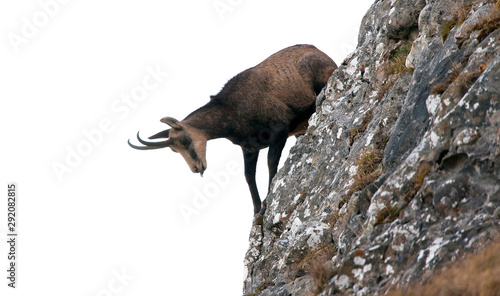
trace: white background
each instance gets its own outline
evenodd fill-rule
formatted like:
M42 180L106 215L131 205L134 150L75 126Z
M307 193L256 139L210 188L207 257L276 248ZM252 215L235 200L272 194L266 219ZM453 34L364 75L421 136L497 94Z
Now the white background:
M223 139L209 142L207 149L208 169L204 178L192 173L181 157L167 149L151 151L134 151L126 143L139 129L144 138L168 127L158 121L166 115L180 119L205 103L234 75L258 63L276 51L291 45L302 43L314 44L340 64L356 45L358 28L362 17L373 1L312 0L308 1L270 0L120 1L88 1L2 1L0 5L0 116L1 130L0 197L0 295L241 295L243 279L243 258L247 250L253 210L250 195L242 173L243 163L240 148ZM7 184L10 180L18 183L18 289L7 288L7 264L6 223ZM257 174L261 196L265 196L267 185L266 153L262 151ZM169 73L152 81L151 69ZM191 216L181 215L180 207L192 209ZM140 92L145 80L150 90ZM109 125L98 132L102 121ZM123 101L133 96L140 101ZM290 139L285 152L295 140ZM92 143L85 134L91 134Z

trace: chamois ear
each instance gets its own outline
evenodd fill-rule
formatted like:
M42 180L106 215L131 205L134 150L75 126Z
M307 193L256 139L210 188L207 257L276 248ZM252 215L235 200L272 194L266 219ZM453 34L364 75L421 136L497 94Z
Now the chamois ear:
M162 122L168 125L177 130L181 130L182 129L182 125L179 121L174 118L170 117L165 117L161 119L161 123Z

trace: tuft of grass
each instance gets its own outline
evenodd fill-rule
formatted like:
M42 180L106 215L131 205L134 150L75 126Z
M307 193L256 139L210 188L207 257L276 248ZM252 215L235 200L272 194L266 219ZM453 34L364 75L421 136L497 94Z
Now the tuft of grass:
M427 284L413 284L405 290L401 289L389 291L388 296L418 296L422 295L433 296L464 296L469 295L496 296L500 295L500 242L498 241L491 244L477 254L470 255L458 262L450 263L440 271L435 274Z
M397 80L398 79L389 79L379 86L379 90L378 94L376 98L376 102L379 103L383 98L389 89L394 85Z
M411 182L409 189L401 198L404 202L409 202L415 195L420 189L422 187L425 177L431 172L432 168L432 166L430 162L422 162L418 168L416 173Z
M456 80L457 85L459 88L460 92L460 96L464 96L467 92L472 86L477 79L478 79L482 72L480 71L475 71L473 72L469 72L465 74L459 76Z
M375 225L381 224L384 223L391 223L398 218L400 213L405 207L396 205L391 208L388 208L384 209L378 213L377 218Z
M469 89L485 70L488 66L484 64L481 64L478 69L470 72L465 73L461 74L462 66L454 64L449 78L445 81L437 84L433 86L431 90L431 94L440 95L444 93L453 82L456 82L456 86L459 91L458 95L461 97L466 94Z
M349 131L350 139L350 144L349 144L351 147L354 141L354 138L360 133L359 128L353 128Z
M451 29L457 26L457 20L454 18L445 22L444 23L441 29L441 36L443 43L445 42L450 33Z
M401 73L412 72L413 70L409 68L406 67L405 62L406 64L406 59L411 50L412 46L412 43L408 41L401 44L401 45L391 52L389 59L389 60L392 70L393 73Z
M472 7L471 5L462 5L462 6L458 8L452 18L453 19L447 20L449 21L444 22L441 28L441 35L443 43L444 43L449 35L450 31L456 26L459 26L463 24L467 18L468 15Z
M431 171L431 164L428 162L423 162L419 167L415 176L412 181L413 181L413 186L416 191L418 191L422 185L425 178Z
M447 90L448 86L452 83L448 80L443 82L442 82L435 85L433 87L431 90L431 94L436 95L440 95L444 93Z
M269 282L266 282L260 285L255 289L253 293L247 294L244 296L256 296L258 295L266 289L271 286L273 286L273 284Z
M469 72L464 74L461 74L463 67L461 64L453 63L450 76L446 81L437 84L433 86L431 90L431 94L436 95L440 95L444 93L452 83L456 81L462 95L464 95L479 77L484 70L486 69L486 65L481 64L478 70L473 72Z
M457 25L462 25L465 21L471 10L473 6L474 5L465 5L462 1L462 7L456 11L458 12L455 13L455 17L457 20Z
M370 174L376 170L381 161L382 160L381 155L382 154L377 151L371 150L370 151L363 153L357 161L356 163L357 169L358 174L365 175L366 175Z
M311 276L316 286L316 293L319 294L323 290L335 273L332 266L328 264L335 253L335 248L331 245L321 245L317 249L309 251L308 255L307 255L302 263L303 268L307 269L307 274Z
M451 84L459 77L461 72L462 72L464 66L462 64L458 63L453 63L452 66L451 73L447 80L443 82L437 84L433 86L431 90L431 94L436 95L440 95L444 93L449 86Z
M492 32L497 29L500 28L500 1L497 1L495 5L494 9L483 17L474 27L475 28L472 29L481 31L481 32L478 38L480 42L487 36Z
M350 195L356 191L363 189L373 182L382 175L383 171L382 169L378 169L380 162L381 164L382 158L383 150L378 150L372 149L360 155L360 158L356 161L355 165L357 168L357 172L354 178L352 185L348 191L348 195Z

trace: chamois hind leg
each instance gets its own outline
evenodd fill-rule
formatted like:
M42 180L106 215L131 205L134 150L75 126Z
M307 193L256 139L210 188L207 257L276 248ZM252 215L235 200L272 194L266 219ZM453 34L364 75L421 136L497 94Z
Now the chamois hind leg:
M261 208L261 202L258 191L255 179L256 169L259 152L258 149L256 152L248 151L243 149L244 162L245 172L245 177L249 187L253 203L254 209L254 214L260 213Z
M269 181L268 186L268 195L271 190L271 184L273 179L277 172L279 163L283 149L286 143L288 136L288 130L284 131L281 131L275 134L274 134L269 147L268 156ZM261 214L265 213L266 207L266 200L264 200L263 205L264 205L261 210Z

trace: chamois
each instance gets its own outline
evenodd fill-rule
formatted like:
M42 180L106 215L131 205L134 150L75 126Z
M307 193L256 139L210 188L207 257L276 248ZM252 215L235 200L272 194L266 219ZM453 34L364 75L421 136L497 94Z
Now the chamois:
M254 213L264 213L266 207L262 207L255 179L256 167L259 151L269 146L268 157L269 180L268 191L277 170L282 151L289 136L305 134L308 124L308 120L315 110L315 100L337 66L332 59L312 45L296 45L284 49L272 55L256 66L242 72L229 80L218 94L210 97L210 102L190 114L181 122L171 117L165 117L160 120L171 127L148 138L151 139L165 138L165 141L144 141L137 132L138 141L146 146L137 146L128 141L132 148L143 150L170 147L173 151L181 154L193 172L203 174L207 167L206 156L206 144L209 139L225 138L242 147L244 159L245 177L249 187L254 207Z

